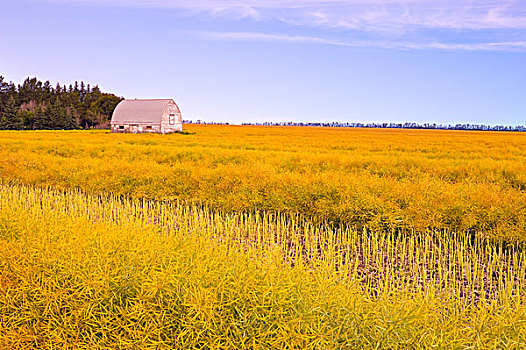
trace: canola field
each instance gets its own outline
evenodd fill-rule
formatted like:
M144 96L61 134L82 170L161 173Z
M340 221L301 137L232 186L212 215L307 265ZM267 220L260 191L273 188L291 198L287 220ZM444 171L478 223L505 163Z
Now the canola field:
M85 349L395 349L432 348L455 349L521 349L526 347L525 155L526 134L504 133L187 125L185 135L116 135L105 132L0 132L0 349Z
M5 183L18 183L62 189L77 188L89 193L110 193L130 196L134 198L191 200L225 212L272 211L278 213L299 213L319 222L346 223L354 227L385 231L445 229L517 241L524 239L526 231L526 133L374 129L185 125L186 135L140 135L112 134L104 131L86 132L4 132L0 134L0 176Z

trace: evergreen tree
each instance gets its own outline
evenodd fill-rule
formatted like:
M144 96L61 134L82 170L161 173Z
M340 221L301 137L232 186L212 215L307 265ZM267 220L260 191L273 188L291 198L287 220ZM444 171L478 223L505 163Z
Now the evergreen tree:
M65 108L66 114L66 121L67 119L66 125L67 125L66 129L77 129L79 126L76 110L73 108Z
M47 130L52 129L53 125L52 124L53 114L52 110L52 106L48 105L49 106L43 107L40 106L35 109L34 114L34 119L33 128L36 130Z
M16 102L13 96L10 97L4 107L2 112L0 116L0 130L16 130L22 128L22 123L20 117L18 113L18 107L16 106Z
M18 116L21 121L22 125L21 129L30 130L31 130L35 129L34 124L34 111L31 111L27 110L25 111L20 111L18 112Z
M41 101L47 101L53 97L54 93L53 89L50 82L48 81L47 81L43 84L41 94Z
M49 107L50 113L49 115L51 119L51 127L54 129L59 129L70 130L76 128L76 122L65 106L63 106L58 96L54 104Z
M0 130L8 130L8 121L6 115L4 113L0 113Z
M12 130L17 130L22 129L23 125L22 121L18 112L19 112L19 108L17 107L15 98L11 95L5 107L4 112L4 116L6 117L7 123L7 129Z
M49 121L49 124L47 125L49 129L62 129L61 126L60 106L60 101L57 97L53 103L47 105L44 112L47 121Z
M0 116L2 115L4 108L7 103L7 102L9 95L9 85L8 83L4 81L4 77L0 75Z
M5 111L5 106L7 102L7 92L6 94L7 85L8 84L3 81L3 76L0 76L0 130L5 130L6 118L4 115Z

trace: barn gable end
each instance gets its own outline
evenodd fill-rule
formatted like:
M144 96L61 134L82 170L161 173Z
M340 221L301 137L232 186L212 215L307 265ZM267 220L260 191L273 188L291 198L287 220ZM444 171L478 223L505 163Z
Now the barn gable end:
M171 99L155 99L143 100L135 99L133 100L123 100L116 107L111 120L111 128L112 132L136 133L170 133L182 131L182 117L179 109L176 103Z
M167 130L167 132L171 132L182 131L182 117L179 108L176 103L171 99L166 106L161 120L161 127L163 130Z

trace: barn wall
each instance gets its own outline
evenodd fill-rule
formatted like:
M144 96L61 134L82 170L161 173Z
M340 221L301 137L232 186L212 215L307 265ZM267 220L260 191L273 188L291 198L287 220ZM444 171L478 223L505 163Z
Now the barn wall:
M169 133L173 132L182 131L182 117L179 109L177 105L172 101L170 101L165 109L161 122L161 133ZM170 124L170 114L175 114L175 124Z
M161 133L161 125L159 124L117 124L115 125L111 125L111 131L117 133ZM123 130L118 126L124 126ZM148 127L149 125L151 128L150 130Z

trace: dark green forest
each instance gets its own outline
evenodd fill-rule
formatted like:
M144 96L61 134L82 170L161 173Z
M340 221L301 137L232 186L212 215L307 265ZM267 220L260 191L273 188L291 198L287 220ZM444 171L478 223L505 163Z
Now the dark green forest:
M5 81L4 77L0 75L0 130L59 130L99 128L109 128L111 118L113 111L122 98L110 93L103 93L97 85L91 86L82 82L76 82L68 86L59 84L54 86L48 81L43 82L35 78L28 77L22 84L15 85L14 83Z

